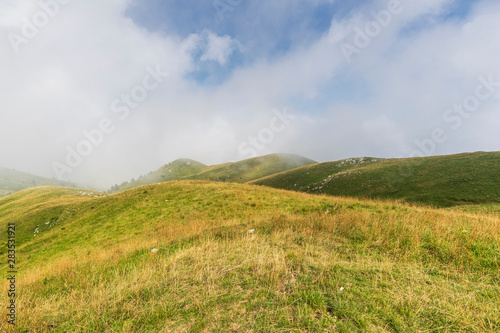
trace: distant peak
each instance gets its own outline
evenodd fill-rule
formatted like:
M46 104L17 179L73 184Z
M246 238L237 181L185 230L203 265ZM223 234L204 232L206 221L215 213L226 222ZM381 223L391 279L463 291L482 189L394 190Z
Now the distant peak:
M202 163L191 159L185 158L182 158L175 160L169 163L170 164L177 164L192 165L199 165L204 166L206 165Z

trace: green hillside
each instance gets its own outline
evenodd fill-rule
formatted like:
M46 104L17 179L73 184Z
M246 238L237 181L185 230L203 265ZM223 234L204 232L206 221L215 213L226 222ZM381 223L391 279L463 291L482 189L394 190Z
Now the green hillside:
M437 332L498 332L500 328L500 266L500 219L497 215L433 209L387 202L376 202L312 195L243 184L196 181L179 181L145 186L112 195L67 188L45 187L21 191L0 200L0 234L6 235L7 223L16 223L16 250L17 325L13 332ZM1 283L3 309L7 296L8 282L4 277ZM0 275L7 277L7 264L1 260ZM0 332L10 330L4 318L0 323ZM1 258L6 258L7 246L1 246Z
M286 154L273 154L232 163L226 163L219 166L215 166L208 170L198 174L187 177L185 179L198 180L204 180L228 182L244 183L253 180L277 173L311 164L317 162L298 155Z
M309 193L366 198L395 199L444 207L466 204L500 203L500 152L480 152L474 153L406 159L395 159L385 160L366 158L316 164L270 176L251 182L254 184Z
M7 168L0 167L0 197L25 189L32 187L43 186L74 186L74 184L67 182L41 177Z
M224 163L219 165L207 166L203 164L192 160L184 159L178 160L166 165L150 174L112 188L112 192L120 191L130 189L138 186L174 180L205 180L243 183L276 173L296 168L316 162L298 155L286 154L273 154L249 159L232 163Z
M119 187L117 186L112 190L125 190L144 185L176 180L180 179L184 177L200 173L208 168L207 166L199 162L189 159L179 159L165 165L159 169L139 178L138 180L133 180Z

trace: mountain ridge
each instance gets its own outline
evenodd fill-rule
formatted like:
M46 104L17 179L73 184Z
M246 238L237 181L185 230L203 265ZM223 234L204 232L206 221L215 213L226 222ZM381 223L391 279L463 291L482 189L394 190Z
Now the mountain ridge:
M137 186L157 183L166 181L181 180L206 180L242 183L260 178L261 177L317 162L302 156L294 154L270 154L262 156L251 158L235 162L228 162L220 164L208 166L202 163L186 158L176 160L146 175L142 176L137 180L133 179L120 185L114 185L110 192L117 192L133 188Z
M70 182L47 178L16 170L0 166L0 197L8 195L24 189L40 186L52 186L75 187L76 185Z

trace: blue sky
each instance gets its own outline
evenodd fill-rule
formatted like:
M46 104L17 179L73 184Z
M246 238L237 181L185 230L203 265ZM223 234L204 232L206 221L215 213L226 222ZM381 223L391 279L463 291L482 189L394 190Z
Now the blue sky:
M257 61L271 61L283 57L297 49L306 48L329 32L333 20L344 20L361 12L368 17L370 11L384 9L383 2L361 0L351 1L305 1L301 0L281 1L248 1L242 0L233 2L225 0L216 1L146 0L133 2L126 14L137 24L151 32L163 34L172 34L185 38L192 34L201 34L208 30L222 36L229 36L238 41L241 47L235 50L228 58L228 62L222 65L215 61L200 61L201 50L192 53L197 65L185 77L201 86L220 86L231 77L235 70L251 66ZM303 112L311 114L322 114L331 105L353 101L369 103L371 92L365 81L347 69L317 86L317 94L314 99L301 96L296 96L290 100L290 104ZM437 13L429 13L409 22L400 32L402 36L416 34L449 21L462 21L467 18L476 0L455 0L444 4L442 10Z
M200 34L207 29L221 35L228 35L239 41L244 49L232 55L229 62L223 68L214 64L202 65L200 71L190 76L204 84L208 77L216 77L209 83L219 83L230 74L233 69L242 67L262 58L267 59L283 56L294 48L303 47L328 32L332 18L348 15L352 9L365 1L336 2L324 1L293 1L274 3L270 1L248 1L242 0L235 6L226 0L214 1L178 1L147 0L134 2L128 10L126 14L138 24L152 32L174 34L184 38L192 34Z
M221 35L227 35L239 41L244 49L232 54L227 64L220 66L216 63L200 64L196 71L187 76L196 80L201 84L219 84L230 76L231 72L235 69L243 67L259 59L271 59L285 55L292 50L306 45L316 40L329 31L333 19L344 19L363 9L366 15L370 5L377 2L364 0L344 1L314 1L294 0L277 2L258 0L254 1L242 0L191 1L175 0L137 0L132 2L126 13L136 24L153 32L177 35L182 38L208 30ZM462 20L466 18L474 4L478 0L454 0L445 5L445 9L437 15L423 16L410 24L403 33L414 33L449 20Z

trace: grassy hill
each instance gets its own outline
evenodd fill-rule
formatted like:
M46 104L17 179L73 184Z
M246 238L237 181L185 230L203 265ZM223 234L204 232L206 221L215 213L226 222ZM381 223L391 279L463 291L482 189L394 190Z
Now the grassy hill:
M209 168L208 166L199 162L189 159L179 159L165 165L159 169L145 176L139 178L123 185L115 190L125 190L144 185L176 180L192 175L197 174Z
M229 182L243 183L284 171L293 169L317 162L298 155L286 154L273 154L260 157L257 157L233 163L226 163L219 166L215 166L208 170L185 178L195 180L205 180Z
M148 175L113 188L114 192L130 189L138 186L174 180L205 180L243 183L276 173L292 169L316 162L298 155L288 154L273 154L231 163L226 163L218 165L208 166L192 160L184 159L178 160L164 166Z
M364 198L395 199L444 207L466 204L500 203L500 152L479 152L474 153L406 159L394 159L384 160L369 158L354 159L310 165L256 180L250 183L277 188L293 190L307 193L337 195Z
M491 214L431 209L392 202L361 201L354 199L311 195L243 184L197 181L179 181L145 186L112 195L67 188L44 187L21 191L0 200L0 234L6 235L7 223L16 223L18 314L17 332L198 332L202 331L253 332L373 332L443 331L498 332L500 328L500 266L500 217ZM5 301L9 282L3 278L0 286ZM0 274L7 277L7 266L2 259ZM1 320L0 331L8 331L8 324ZM1 246L1 258L6 258L6 246Z
M41 177L11 169L5 168L0 166L0 197L28 188L32 187L41 186L74 186L74 184L67 182Z

